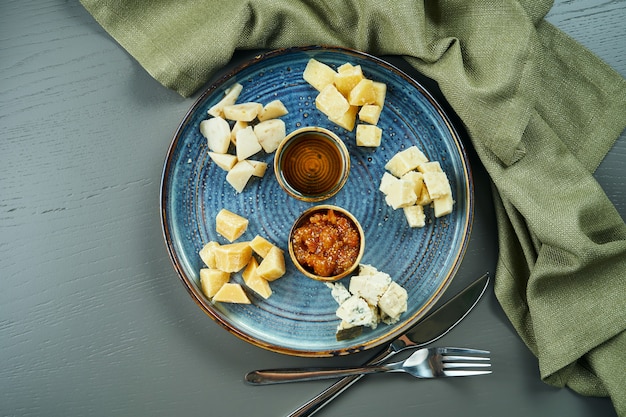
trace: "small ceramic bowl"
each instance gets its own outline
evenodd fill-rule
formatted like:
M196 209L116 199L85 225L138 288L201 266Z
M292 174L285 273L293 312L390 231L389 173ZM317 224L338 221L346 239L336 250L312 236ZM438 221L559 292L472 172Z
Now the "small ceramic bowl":
M359 265L363 255L365 246L365 238L361 226L355 217L349 212L341 207L330 205L318 205L303 212L294 223L289 234L288 250L293 263L301 273L310 278L321 281L336 281L352 273Z
M340 191L346 182L350 171L350 157L346 146L338 136L329 130L319 127L313 126L298 129L290 133L281 143L276 150L274 162L276 177L281 188L294 198L309 202L318 202L330 198Z

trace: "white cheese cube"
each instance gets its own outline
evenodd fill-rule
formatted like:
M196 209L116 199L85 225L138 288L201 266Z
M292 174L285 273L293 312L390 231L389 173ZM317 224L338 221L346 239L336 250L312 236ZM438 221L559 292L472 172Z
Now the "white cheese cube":
M443 172L424 172L424 183L427 189L429 194L432 199L437 199L445 196L451 194L451 189L446 174Z
M207 143L210 150L217 153L226 153L230 144L230 126L226 120L220 117L214 117L209 119L201 121L199 127L201 134L207 139Z
M450 193L445 196L433 200L434 213L437 218L451 213L452 211L454 202Z
M419 205L412 205L414 206L405 207L403 208L404 214L409 226L413 228L420 227L425 227L425 214L423 208L423 206Z
M410 171L403 175L401 179L408 182L412 184L416 196L420 195L424 183L423 178L423 173L415 171Z
M229 120L250 122L256 118L263 108L262 104L254 102L248 102L246 103L234 104L225 106L223 107L224 118Z
M217 117L224 117L223 110L224 106L234 104L239 96L243 88L242 84L236 83L225 91L225 96L216 104L210 108L207 112L209 115Z
M413 188L413 184L407 181L399 180L398 182L394 183L388 188L388 192L385 198L386 203L393 208L396 209L413 205L416 203L417 197Z
M248 127L238 130L236 134L236 155L238 160L242 161L255 154L260 151L262 147L252 127L248 125Z
M209 152L209 156L217 166L221 168L226 171L230 171L238 161L236 156L227 153L223 153Z
M374 275L378 273L379 272L374 266L366 264L360 264L359 267L359 275L363 276L368 275Z
M285 137L286 135L286 127L284 121L280 119L272 119L270 120L266 120L259 123L253 128L260 144L266 153L270 153L274 152Z
M253 176L255 169L252 164L244 160L245 161L240 161L230 170L226 176L226 181L239 193L241 193L252 176Z
M273 119L288 114L288 110L281 101L277 99L270 102L265 105L262 110L258 116L259 121L263 121Z
M382 177L380 183L379 190L384 193L383 194L387 195L388 191L392 184L401 180L387 172L385 172Z

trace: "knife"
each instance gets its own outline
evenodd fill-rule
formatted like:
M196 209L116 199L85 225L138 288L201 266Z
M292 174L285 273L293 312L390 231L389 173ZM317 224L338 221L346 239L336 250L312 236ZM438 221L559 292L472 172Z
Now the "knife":
M423 347L441 338L446 334L468 315L484 294L489 282L489 275L487 272L444 304L415 325L407 332L390 343L386 349L363 365L378 365L403 350ZM354 375L356 376L344 377L291 413L288 417L309 417L318 411L363 377L363 375ZM245 376L253 378L254 371Z

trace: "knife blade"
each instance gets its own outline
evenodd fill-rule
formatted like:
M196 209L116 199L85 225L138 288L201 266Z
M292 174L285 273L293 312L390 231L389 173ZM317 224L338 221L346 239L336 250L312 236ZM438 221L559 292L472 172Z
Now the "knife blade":
M387 348L364 364L364 366L380 364L403 350L423 347L441 338L465 318L481 298L489 284L489 275L487 272L415 325L408 331L391 342ZM363 377L362 374L348 377L344 377L288 415L288 417L307 417L314 414Z

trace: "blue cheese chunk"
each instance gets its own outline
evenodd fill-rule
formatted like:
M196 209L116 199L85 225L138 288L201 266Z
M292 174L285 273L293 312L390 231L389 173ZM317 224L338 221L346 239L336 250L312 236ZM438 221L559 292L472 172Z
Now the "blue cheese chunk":
M367 326L376 329L379 319L377 308L368 304L364 299L356 295L353 295L342 303L336 311L336 315L344 322L341 326L344 328L358 326Z
M331 295L336 302L340 305L353 295L345 287L341 282L326 282L327 287L331 288Z
M374 306L378 305L379 300L385 292L392 281L390 276L382 271L371 275L360 275L352 277L350 283L349 288L350 294L357 295L366 300L369 304Z
M407 291L398 284L393 281L388 287L384 294L380 298L378 303L384 323L392 324L398 321L401 314L407 310L407 302L408 296Z

